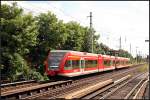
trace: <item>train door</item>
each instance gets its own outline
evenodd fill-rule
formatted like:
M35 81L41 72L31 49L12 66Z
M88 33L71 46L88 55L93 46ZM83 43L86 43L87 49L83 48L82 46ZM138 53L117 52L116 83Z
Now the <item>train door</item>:
M103 60L101 55L99 55L98 58L98 70L99 72L103 71L104 68L102 62L103 64Z
M85 68L85 62L84 58L81 58L80 61L80 72L83 73Z

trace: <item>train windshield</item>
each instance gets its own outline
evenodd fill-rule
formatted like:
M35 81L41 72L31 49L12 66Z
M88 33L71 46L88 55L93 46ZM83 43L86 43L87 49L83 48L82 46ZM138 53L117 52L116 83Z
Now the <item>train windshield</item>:
M60 62L64 56L66 52L51 52L49 58L48 62L49 64L49 69L58 69Z

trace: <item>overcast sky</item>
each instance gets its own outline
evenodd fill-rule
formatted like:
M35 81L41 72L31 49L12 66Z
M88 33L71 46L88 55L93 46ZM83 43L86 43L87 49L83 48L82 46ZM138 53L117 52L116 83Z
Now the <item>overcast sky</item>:
M119 49L119 39L121 35L122 50L123 49L128 50L130 53L130 43L131 45L131 52L134 57L136 54L136 48L137 46L137 51L144 55L149 54L149 43L144 41L149 38L149 1L17 1L18 5L18 6L23 8L25 12L31 12L35 15L37 15L42 12L52 11L57 17L57 18L62 20L65 22L71 21L71 20L79 22L81 25L85 26L89 26L89 17L87 17L91 11L93 15L93 27L96 31L96 34L100 34L99 44L101 42L107 45L111 48L115 49ZM2 4L5 3L9 4L14 1L2 1Z

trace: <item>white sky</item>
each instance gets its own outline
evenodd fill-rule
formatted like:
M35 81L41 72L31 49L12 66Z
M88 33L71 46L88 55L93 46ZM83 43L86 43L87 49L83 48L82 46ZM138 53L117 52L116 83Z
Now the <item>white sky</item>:
M144 55L149 54L149 45L148 41L146 44L145 40L150 38L149 37L149 1L17 1L18 5L18 6L23 8L25 12L31 12L35 15L36 15L42 12L44 13L48 11L49 10L53 12L57 17L57 18L62 20L65 22L71 21L71 20L79 22L81 25L85 26L89 26L89 18L87 17L91 11L93 15L93 26L96 31L96 34L100 34L100 37L99 42L102 42L112 48L117 50L119 47L119 39L121 35L122 43L122 48L129 51L130 53L130 42L131 44L131 52L134 57L136 54L136 47L138 47L137 49L138 53L140 50L140 54ZM5 3L9 4L14 1L2 1L2 4ZM125 40L125 36L126 38L126 43Z

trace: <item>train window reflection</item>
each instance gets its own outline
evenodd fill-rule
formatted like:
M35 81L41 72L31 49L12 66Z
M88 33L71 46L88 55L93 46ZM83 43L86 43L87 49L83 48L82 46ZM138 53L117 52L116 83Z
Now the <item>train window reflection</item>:
M115 60L113 60L113 66L115 66Z
M97 67L97 63L98 65L97 60L85 60L85 67L88 68L93 67Z
M67 60L65 64L65 70L67 70L79 68L80 64L80 61L78 60Z
M72 60L72 66L75 70L75 68L79 68L80 64L80 61L78 60Z
M104 66L107 66L105 67L110 66L111 66L113 62L111 61L113 60L104 60L103 62Z
M58 66L62 58L58 56L53 56L49 58L50 67L51 66Z
M57 69L59 66L60 62L64 56L65 54L65 52L51 52L48 59L49 67L51 69Z
M65 70L69 70L72 69L72 60L67 60L65 63L65 67L64 68Z
M116 62L116 66L119 66L120 64L118 59Z

